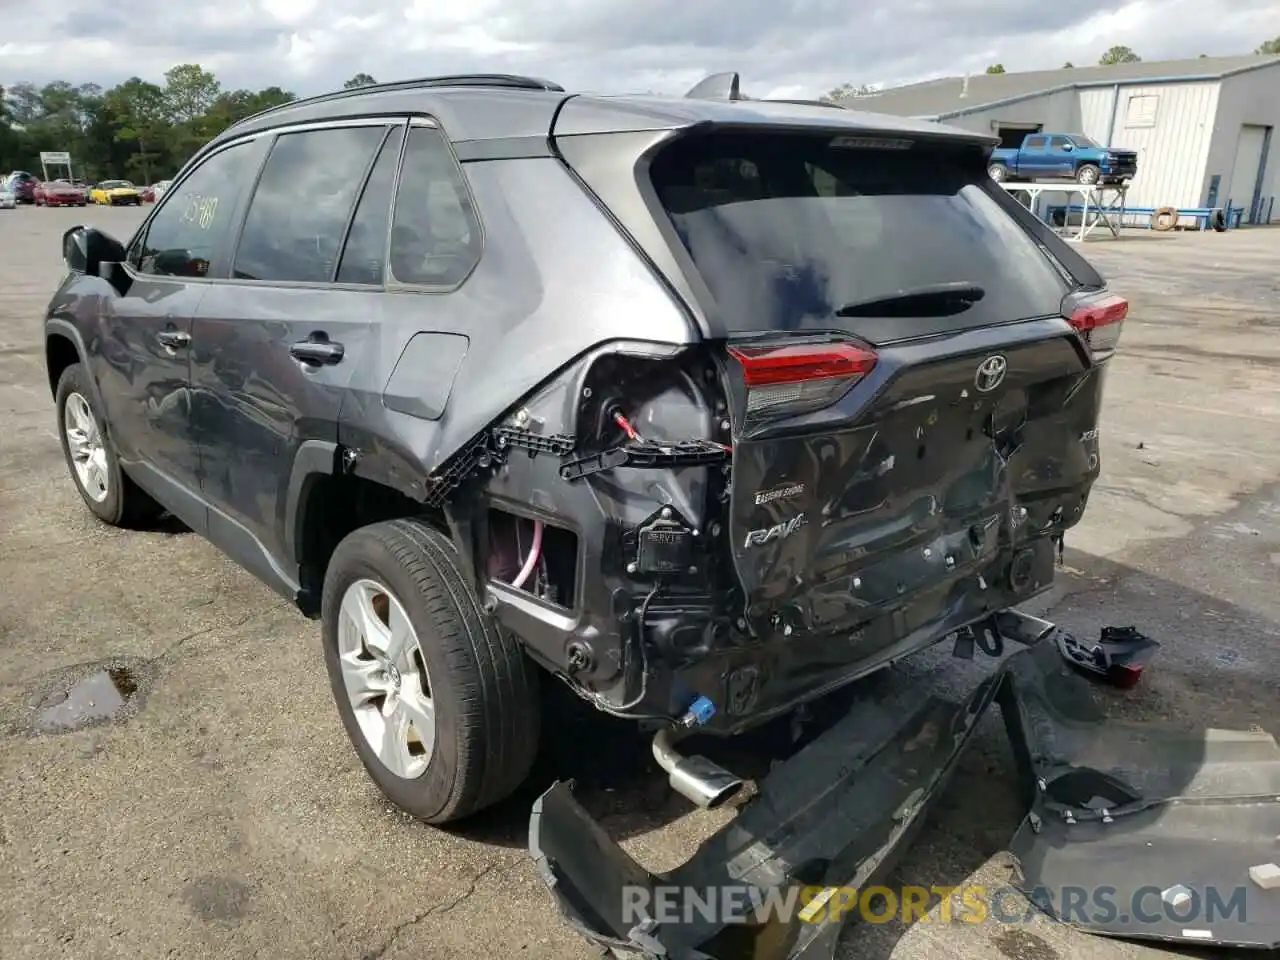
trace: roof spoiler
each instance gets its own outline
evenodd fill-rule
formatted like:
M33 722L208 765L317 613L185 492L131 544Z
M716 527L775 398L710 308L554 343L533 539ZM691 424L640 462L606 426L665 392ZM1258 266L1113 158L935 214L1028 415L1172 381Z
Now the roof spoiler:
M707 76L685 94L685 98L734 102L756 100L741 93L740 73L735 72L723 72ZM845 109L839 104L818 100L796 99L766 99L756 102L773 102L828 107L838 109Z

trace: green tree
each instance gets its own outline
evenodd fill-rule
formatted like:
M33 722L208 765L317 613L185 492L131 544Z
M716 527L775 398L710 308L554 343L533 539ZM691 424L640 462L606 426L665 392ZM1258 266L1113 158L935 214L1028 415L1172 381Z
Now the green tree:
M988 66L985 71L986 74L991 75L997 75L1006 73L1005 67L1001 63L997 63Z
M818 100L828 103L835 103L840 101L873 95L878 92L878 88L867 84L855 85L851 83L844 83L820 96Z
M216 76L193 63L171 69L161 84L135 76L106 91L96 84L59 81L41 86L19 81L0 89L0 170L24 169L40 172L39 153L46 150L68 151L72 156L75 175L94 180L118 177L147 181L158 175L171 175L195 149L233 123L259 111L294 100L294 94L279 87L254 90L223 91Z
M1113 65L1121 63L1140 62L1141 58L1131 48L1122 45L1117 45L1112 47L1103 54L1099 60L1099 65Z
M208 112L207 117L213 125L221 129L268 109L279 106L297 99L296 95L277 86L273 86L259 91L240 89L221 93Z
M374 85L378 82L369 73L359 72L343 84L343 89L351 89L366 86Z
M1280 55L1280 35L1275 38L1264 42L1255 50L1255 54L1264 55Z
M126 163L130 172L136 171L144 183L151 183L151 172L154 164L161 160L161 150L169 133L167 92L158 85L133 77L107 92L104 100L116 123L115 138L119 141L137 144L138 150Z
M211 113L221 94L221 85L216 76L196 64L184 64L173 67L165 73L165 100L170 121L172 125L169 140L172 152L182 162L224 127Z
M43 115L44 109L39 88L28 82L18 82L9 87L6 96L7 109L13 123L20 125L26 125L38 119Z
M173 67L165 73L164 94L170 117L175 123L189 123L202 118L213 106L221 91L221 84L214 75L196 64L184 64Z
M1062 69L1073 69L1074 65L1072 62L1068 61L1063 64Z

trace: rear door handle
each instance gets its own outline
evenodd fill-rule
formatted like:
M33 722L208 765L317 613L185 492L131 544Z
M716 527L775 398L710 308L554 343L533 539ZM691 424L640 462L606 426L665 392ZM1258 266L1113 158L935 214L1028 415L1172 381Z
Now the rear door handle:
M296 359L304 363L316 365L333 365L341 362L344 356L344 346L340 343L317 339L311 339L295 343L290 348L290 353Z
M183 348L189 345L191 337L188 333L177 330L165 330L160 332L156 335L158 340L164 347L171 349L176 349Z

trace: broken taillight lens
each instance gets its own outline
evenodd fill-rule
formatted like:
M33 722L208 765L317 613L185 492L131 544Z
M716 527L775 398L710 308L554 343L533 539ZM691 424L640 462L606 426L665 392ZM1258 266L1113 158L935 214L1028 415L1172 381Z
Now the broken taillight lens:
M730 346L727 351L739 364L747 391L746 414L749 420L795 415L814 411L832 404L875 367L877 359L875 352L857 344L842 342L771 344Z
M1120 338L1123 322L1126 318L1129 305L1127 300L1114 294L1108 293L1077 298L1064 311L1071 324L1088 344L1095 360L1105 360L1113 354Z

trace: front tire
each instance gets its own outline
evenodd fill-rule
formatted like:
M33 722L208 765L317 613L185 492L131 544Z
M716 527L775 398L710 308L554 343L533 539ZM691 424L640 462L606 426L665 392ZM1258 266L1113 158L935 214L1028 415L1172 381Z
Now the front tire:
M77 362L67 367L60 376L55 394L60 441L68 468L86 506L101 521L113 526L129 528L143 527L156 519L163 510L124 474L107 432L102 414L96 405L85 368Z
M1096 165L1090 164L1083 164L1078 169L1076 175L1076 179L1079 184L1089 186L1098 184L1100 177L1100 170Z
M344 728L368 774L387 798L409 814L434 825L461 819L509 796L526 779L537 752L540 728L540 703L536 671L516 640L483 612L451 541L418 519L400 519L359 528L338 545L327 568L321 607L324 654L333 693Z
M993 163L989 165L988 172L992 180L999 183L1007 181L1008 177L1008 169L1004 164L998 163Z

